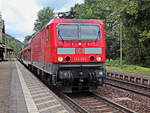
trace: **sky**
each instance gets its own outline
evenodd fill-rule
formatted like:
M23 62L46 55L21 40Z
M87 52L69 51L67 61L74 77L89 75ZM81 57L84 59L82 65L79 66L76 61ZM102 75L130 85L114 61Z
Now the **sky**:
M2 19L4 19L5 23L5 32L10 35L21 41L23 41L25 36L30 35L35 31L33 31L34 25L34 23L37 18L37 15L38 11L44 7L50 7L55 10L53 11L56 12L62 12L69 11L71 7L73 7L76 3L80 4L84 2L84 0L0 0L0 11L2 14Z

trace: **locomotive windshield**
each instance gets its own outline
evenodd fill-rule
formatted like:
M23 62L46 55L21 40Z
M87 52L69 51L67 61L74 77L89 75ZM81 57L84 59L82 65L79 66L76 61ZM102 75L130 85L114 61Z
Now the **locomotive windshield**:
M64 40L78 40L78 25L74 24L61 24L60 26L59 24L58 33L59 39Z
M58 36L60 40L98 40L100 37L100 29L99 25L93 24L59 24L58 29Z

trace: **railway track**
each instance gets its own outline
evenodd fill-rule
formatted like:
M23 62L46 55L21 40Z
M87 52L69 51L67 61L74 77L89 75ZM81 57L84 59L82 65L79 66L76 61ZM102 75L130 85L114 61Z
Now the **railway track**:
M145 86L133 83L128 82L121 80L119 80L111 78L107 78L105 82L105 84L113 86L119 88L126 90L131 91L138 94L145 96L150 97L150 88Z
M139 79L131 77L127 77L127 75L120 75L115 73L113 77L112 75L114 74L107 73L107 77L105 83L105 84L120 88L126 90L131 91L144 96L150 97L150 92L149 79L145 80L147 81L147 84L144 84L144 82L137 82L138 79L142 80L142 78L137 78ZM126 79L129 78L131 79Z
M57 91L57 92L55 91L56 94L66 102L66 104L67 104L77 113L136 113L136 112L114 102L106 98L94 93L89 92L85 93L81 93L67 94L62 93Z
M140 85L138 86L149 87L150 89L150 77L148 76L133 74L135 75L131 74L133 75L124 73L117 72L119 73L115 72L109 72L108 70L107 74L107 78L112 78L122 80L130 83L134 83Z

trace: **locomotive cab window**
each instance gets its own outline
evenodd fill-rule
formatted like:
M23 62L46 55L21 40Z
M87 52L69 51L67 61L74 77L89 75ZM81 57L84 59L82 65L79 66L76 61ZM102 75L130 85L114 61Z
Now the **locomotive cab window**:
M91 25L85 24L81 24L80 27L80 40L99 40L100 36L100 27L98 25L94 25L90 24Z
M60 24L58 27L57 31L58 33L58 38L61 40L78 40L78 25L76 24Z
M99 40L100 38L100 26L97 24L91 24L87 23L83 24L76 23L78 24L71 24L65 23L67 24L59 24L57 27L57 33L59 40Z

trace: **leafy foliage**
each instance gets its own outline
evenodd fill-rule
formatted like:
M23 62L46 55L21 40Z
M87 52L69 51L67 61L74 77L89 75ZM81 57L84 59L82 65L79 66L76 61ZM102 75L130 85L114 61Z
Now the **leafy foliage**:
M105 34L107 45L107 57L113 59L118 59L119 57L120 47L119 45L120 37L122 37L123 45L123 59L128 63L135 64L139 64L150 65L150 15L149 10L150 12L150 7L149 0L85 0L85 4L79 4L81 5L76 4L75 6L71 8L72 15L71 16L75 18L84 19L98 19L102 20L105 24L105 30L106 30Z
M125 30L126 28L125 35L125 40L127 44L125 45L128 46L124 49L126 56L125 58L131 63L134 64L143 64L150 65L150 39L149 35L150 29L150 20L149 22L150 16L149 12L150 10L150 5L148 1L146 0L140 0L142 1L136 0L132 0L128 2L128 6L126 6L126 8L122 13L122 21L124 24Z
M34 24L34 30L37 31L38 31L46 24L54 17L54 14L53 9L49 8L51 7L48 7L44 8L39 11L37 17L38 15L38 17Z
M26 45L28 41L33 37L29 35L27 35L27 37L26 35L23 42L25 46Z
M16 54L23 45L23 43L11 36L7 34L3 34L3 37L6 39L2 41L5 41L2 43L5 43L7 48L13 49L14 53Z

